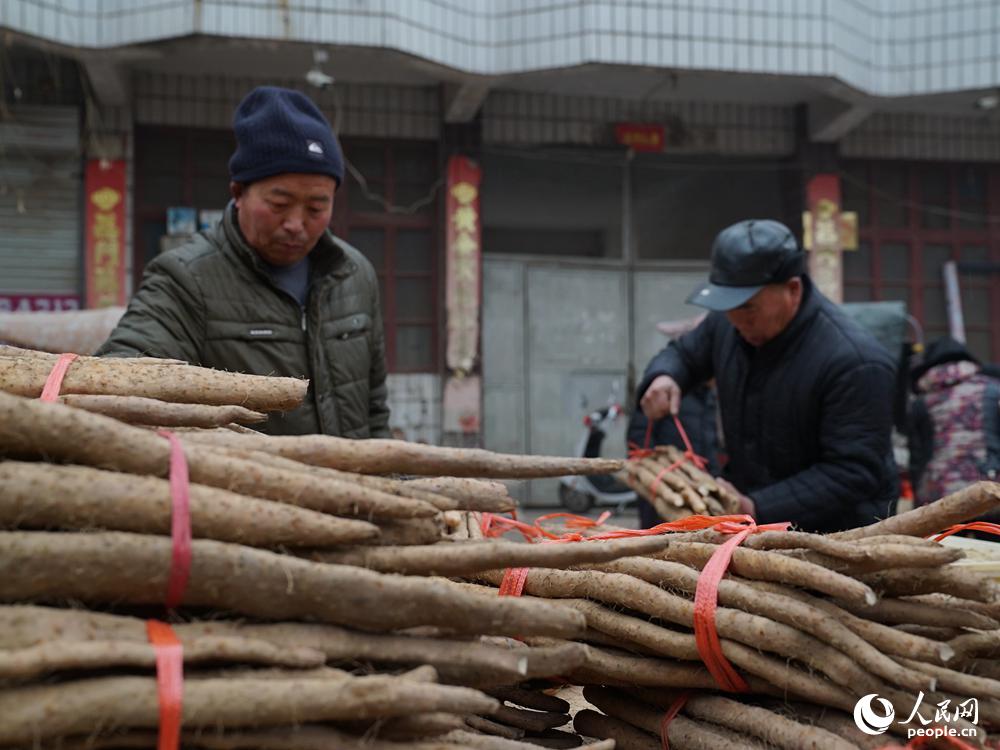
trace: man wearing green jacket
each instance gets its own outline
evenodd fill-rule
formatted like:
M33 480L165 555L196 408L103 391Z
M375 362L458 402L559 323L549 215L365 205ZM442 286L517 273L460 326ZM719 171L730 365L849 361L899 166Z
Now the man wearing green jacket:
M311 100L297 91L260 86L240 103L233 118L237 147L229 163L231 200L220 223L178 248L162 254L146 268L142 282L120 323L97 353L102 356L150 356L184 360L195 365L255 374L309 378L310 386L305 402L294 411L272 415L261 429L272 434L329 434L354 438L389 437L383 330L376 273L364 255L328 231L336 189L343 179L344 164L340 146L327 120Z

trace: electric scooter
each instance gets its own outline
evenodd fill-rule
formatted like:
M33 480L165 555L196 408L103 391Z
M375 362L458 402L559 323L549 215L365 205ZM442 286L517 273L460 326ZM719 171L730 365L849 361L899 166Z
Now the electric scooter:
M616 505L621 509L627 504L637 500L637 494L619 481L612 474L603 475L583 475L565 476L560 478L559 493L560 502L565 508L574 513L584 513L596 505ZM623 413L621 405L613 404L589 413L583 418L584 430L577 444L575 455L592 458L600 457L602 443L606 435L606 429Z

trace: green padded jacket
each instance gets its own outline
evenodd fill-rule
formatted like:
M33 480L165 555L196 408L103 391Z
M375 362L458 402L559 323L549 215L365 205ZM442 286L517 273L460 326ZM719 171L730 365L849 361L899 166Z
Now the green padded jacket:
M270 434L301 434L320 433L354 438L389 437L384 340L377 275L371 263L357 250L327 231L310 254L311 262L308 299L304 312L297 300L274 284L256 252L247 245L237 227L235 208L231 202L218 226L195 236L189 243L158 256L147 268L140 286L115 330L97 352L101 356L148 356L179 359L200 366L254 374L309 378L310 386L304 404L290 412L273 414L259 429Z

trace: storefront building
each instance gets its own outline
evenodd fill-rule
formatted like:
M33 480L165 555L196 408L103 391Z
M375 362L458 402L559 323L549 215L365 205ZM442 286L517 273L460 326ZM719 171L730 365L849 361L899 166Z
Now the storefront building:
M0 2L0 84L0 307L52 309L127 301L149 260L216 218L227 202L232 109L251 87L265 83L298 87L314 97L341 135L351 174L337 197L333 229L373 260L382 284L395 429L410 439L540 453L570 453L584 412L610 398L624 401L649 357L665 342L654 324L696 313L683 299L706 270L710 239L724 225L751 216L779 218L801 233L807 183L818 173L838 176L843 210L857 213L858 249L843 252L843 300L901 300L928 341L950 330L942 264L956 260L965 338L983 360L1000 360L998 265L1000 261L1000 50L1000 8L970 0L934 7L890 0L838 4L770 0L700 9L687 3L410 0L315 4L227 2L120 3L71 0L57 7L33 0ZM465 364L454 341L469 326L470 302L456 303L455 287L466 271L481 281L474 360ZM120 181L121 227L93 201L97 174ZM448 164L459 155L478 166L478 183L463 181L470 203L457 205ZM111 171L88 173L88 163L103 161ZM467 255L476 261L457 274L454 265Z

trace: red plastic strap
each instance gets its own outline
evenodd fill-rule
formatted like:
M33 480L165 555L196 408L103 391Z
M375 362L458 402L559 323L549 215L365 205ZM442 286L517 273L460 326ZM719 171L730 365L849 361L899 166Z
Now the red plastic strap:
M611 515L611 511L604 511L596 520L582 516L566 513L556 513L548 514L538 517L532 525L512 518L507 518L490 513L484 513L480 528L486 537L498 537L510 531L518 531L527 542L542 542L546 541L557 542L579 541L584 538L581 534L572 532L561 535L554 534L543 527L541 522L555 518L566 518L565 527L572 529L582 529L591 528L602 525Z
M188 466L182 445L177 436L165 429L157 432L170 442L171 447L169 477L172 502L171 527L173 547L165 604L168 609L173 609L181 603L189 577L192 557Z
M557 513L540 516L533 525L491 514L484 514L482 526L487 537L498 537L512 530L519 532L530 542L564 542L593 541L658 535L675 531L697 531L709 528L720 530L732 529L725 533L738 532L754 521L750 515L709 516L695 515L686 517L677 521L662 523L647 529L621 529L585 536L574 531L558 535L543 528L539 522L556 517L567 518L566 526L572 528L591 528L602 525L611 512L605 511L597 520L566 513ZM759 530L787 530L788 522L755 527Z
M673 419L677 430L680 435L685 446L685 456L689 459L700 469L704 469L706 462L704 458L696 454L690 441L685 431L677 414L673 414Z
M686 703L691 694L683 692L671 705L661 720L660 729L660 735L663 750L669 750L668 728L671 723L681 711Z
M78 358L78 355L73 353L63 353L59 357L49 374L44 385L40 398L41 401L50 402L54 402L58 399L64 377L71 363Z
M674 414L672 416L676 428L684 444L685 448L683 456L664 471L672 471L682 464L689 460L700 469L704 469L708 462L704 458L696 454L678 415ZM634 461L643 459L655 455L656 451L650 447L655 420L650 420L647 424L643 447L641 447L632 442L628 442L628 459ZM650 490L657 485L655 480Z
M962 531L969 530L978 531L1000 536L1000 524L978 521L968 523L953 525L935 537L934 540L938 542L952 535Z
M665 474L674 470L688 459L683 458L670 465L661 469L650 483L647 489L650 495L655 495L662 478Z
M655 420L648 420L644 441L642 447L631 441L628 442L628 458L632 460L637 460L651 456L655 454L655 450L650 447L652 432Z
M506 568L504 574L499 591L499 596L513 596L517 597L522 595L528 573L530 569L524 567L520 568Z
M150 620L146 623L148 640L154 646L156 657L159 716L158 750L178 750L182 717L183 695L183 649L180 641L170 625L156 620Z
M723 689L730 692L747 692L750 688L724 656L715 625L715 615L717 607L718 586L728 567L735 549L751 533L751 529L747 528L732 537L718 548L700 574L696 589L694 604L694 629L697 649L702 660L718 685Z
M551 513L540 516L536 519L535 524L541 529L540 523L550 519L561 518L566 519L565 524L566 528L575 529L585 529L592 528L603 525L606 520L612 515L611 511L606 510L601 513L596 520L583 516L562 512Z
M694 602L694 630L698 652L707 669L721 688L731 692L747 692L750 688L723 654L715 623L718 595L718 586L726 572L735 550L747 536L766 530L788 530L789 522L759 526L747 515L742 523L724 522L717 525L716 530L733 536L717 548L699 575Z
M622 529L586 537L578 533L568 533L558 537L542 528L538 522L548 518L567 517L583 527L600 525L606 519L603 514L597 521L564 513L541 516L533 527L521 522L494 516L490 521L490 535L497 536L512 528L517 529L530 541L543 537L545 542L554 543L593 541L654 535L677 531L695 531L709 528L733 536L717 548L699 576L694 603L694 628L698 652L707 669L721 688L731 692L748 692L748 686L723 654L715 622L718 597L718 586L727 570L735 550L747 536L764 531L785 531L790 526L789 522L767 524L758 526L750 515L710 516L691 516L672 522L663 523L648 529ZM521 596L529 568L510 568L505 571L498 595Z

